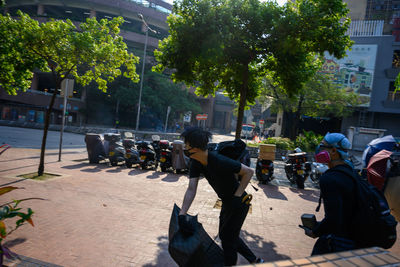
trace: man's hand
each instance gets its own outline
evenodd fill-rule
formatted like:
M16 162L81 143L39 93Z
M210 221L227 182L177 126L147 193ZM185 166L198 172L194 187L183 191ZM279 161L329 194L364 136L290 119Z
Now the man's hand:
M317 236L313 233L311 229L302 225L297 225L301 228L304 229L305 233L305 235L306 235L312 238L317 238Z
M195 225L193 225L193 224L186 215L179 215L178 218L178 222L180 231L184 234L190 236L188 235L192 235L195 231Z

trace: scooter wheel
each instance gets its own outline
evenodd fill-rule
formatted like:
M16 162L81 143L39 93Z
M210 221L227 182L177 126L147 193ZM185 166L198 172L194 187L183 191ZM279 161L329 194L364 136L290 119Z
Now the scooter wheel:
M140 165L142 170L146 170L147 169L147 165L146 164L142 164Z
M297 176L296 183L298 188L300 189L304 189L304 184L305 178L302 176Z
M167 168L165 166L161 166L161 170L162 172L166 172Z
M126 162L126 166L127 168L131 168L132 167L132 163L130 162Z
M112 161L110 162L111 166L117 166L117 162L116 161Z

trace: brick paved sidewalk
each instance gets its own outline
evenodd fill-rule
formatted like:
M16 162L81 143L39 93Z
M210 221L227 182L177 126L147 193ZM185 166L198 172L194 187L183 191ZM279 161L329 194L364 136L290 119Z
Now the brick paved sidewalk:
M25 225L8 237L6 244L15 252L27 257L54 264L66 266L176 266L167 251L168 239L168 226L173 203L181 204L188 180L185 176L158 172L128 169L124 166L112 167L105 164L94 165L83 161L73 161L87 158L85 150L66 150L62 162L57 162L58 156L57 151L49 150L44 171L63 175L47 181L37 181L21 179L15 176L37 171L39 150L21 149L11 149L0 157L0 185L10 184L26 188L22 190L16 190L2 197L1 204L10 198L45 197L47 201L34 200L22 203L22 207L31 207L35 212L34 216L35 228ZM301 190L285 187L261 186L257 193L249 187L248 192L254 195L252 210L245 223L242 233L245 240L255 253L268 261L303 258L309 255L315 240L308 238L298 226L301 213L314 213L320 192L312 190ZM205 180L200 180L198 193L190 212L199 214L199 221L213 238L217 232L219 210L213 208L217 197ZM400 244L398 243L390 250L400 255ZM238 264L248 264L241 257ZM324 212L317 214L319 220Z

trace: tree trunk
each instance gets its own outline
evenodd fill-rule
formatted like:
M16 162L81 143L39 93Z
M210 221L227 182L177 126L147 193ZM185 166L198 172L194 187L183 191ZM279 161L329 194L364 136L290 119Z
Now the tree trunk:
M243 82L240 94L240 97L238 111L238 115L236 129L235 137L236 139L240 139L241 135L242 125L244 115L244 111L246 103L247 97L249 72L248 67L248 65L245 65L245 68L243 74Z
M58 88L60 88L60 86L58 85L55 90L51 98L51 100L48 108L46 112L45 120L44 129L41 147L40 161L38 169L38 176L42 176L44 172L44 164L45 152L47 135L50 121L50 116L52 111L56 96Z

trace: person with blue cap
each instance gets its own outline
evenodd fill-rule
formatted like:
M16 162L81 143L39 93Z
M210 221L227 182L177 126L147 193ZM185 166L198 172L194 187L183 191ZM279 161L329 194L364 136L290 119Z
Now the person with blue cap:
M327 133L319 145L316 150L315 156L316 162L327 164L329 168L320 178L320 203L317 209L318 212L321 203L321 199L323 200L325 215L322 221L316 223L311 229L304 226L299 226L305 230L305 234L313 238L319 238L313 248L312 255L317 255L355 249L356 247L351 231L351 226L350 224L352 216L356 208L355 187L353 180L340 169L343 168L348 168L353 172L353 167L349 159L348 150L351 146L349 141L342 133Z

